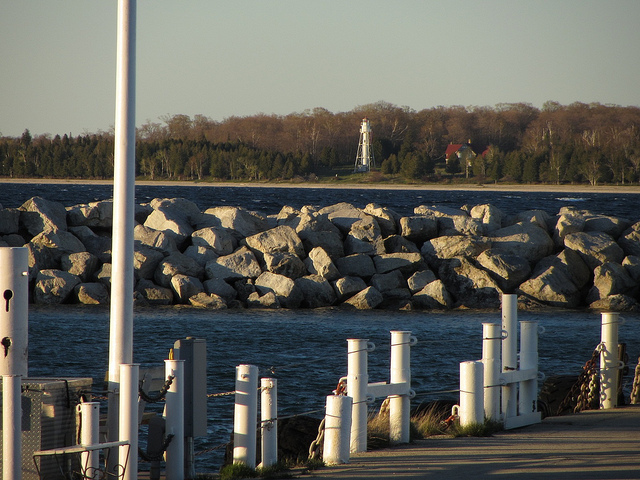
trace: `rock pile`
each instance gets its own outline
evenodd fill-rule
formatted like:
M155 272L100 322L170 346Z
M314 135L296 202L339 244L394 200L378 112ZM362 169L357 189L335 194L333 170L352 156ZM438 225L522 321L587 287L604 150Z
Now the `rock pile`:
M415 208L413 215L402 217L387 208L371 203L362 210L344 202L322 208L306 206L299 210L285 206L278 215L266 216L238 207L213 207L202 212L192 201L178 198L160 199L136 206L134 270L136 301L153 305L188 304L205 308L315 308L340 305L357 309L389 308L402 309L499 308L501 293L517 293L522 308L544 306L624 311L637 309L640 280L640 223L566 207L553 216L540 210L522 212L511 219L493 205L464 206L460 209L422 205ZM0 246L28 246L31 299L38 304L66 303L105 304L110 300L112 201L102 201L68 207L36 196L16 209L0 207Z

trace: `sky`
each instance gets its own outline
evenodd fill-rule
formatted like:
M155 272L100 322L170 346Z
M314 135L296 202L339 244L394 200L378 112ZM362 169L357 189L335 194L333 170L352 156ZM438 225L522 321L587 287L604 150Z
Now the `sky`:
M136 126L178 114L203 115L219 122L231 116L250 116L258 113L284 115L321 107L334 113L350 111L358 106L383 101L418 111L439 106L494 106L500 103L529 103L540 109L547 100L566 105L575 102L640 106L640 0L327 0L312 1L299 0L137 0ZM32 135L96 133L113 129L115 113L116 33L116 0L3 0L0 11L0 136L19 136L28 128Z

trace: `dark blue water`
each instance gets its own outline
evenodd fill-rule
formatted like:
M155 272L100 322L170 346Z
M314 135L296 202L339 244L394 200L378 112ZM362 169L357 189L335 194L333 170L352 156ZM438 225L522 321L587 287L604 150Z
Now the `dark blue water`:
M136 199L138 203L147 202L156 197L167 198L180 197L192 200L203 210L210 207L223 205L240 206L267 214L277 214L284 204L298 209L304 205L325 206L340 202L348 202L361 209L369 203L376 203L394 210L401 215L412 215L414 207L424 204L447 206L458 208L464 205L492 204L510 215L526 210L537 209L543 210L552 215L557 213L561 208L570 205L596 213L618 216L634 221L639 219L640 194L620 193L616 194L604 193L528 192L439 190L419 189L404 190L368 189L294 188L212 186L162 186L136 185ZM49 200L60 202L67 206L112 198L113 188L109 185L43 184L22 184L0 183L0 204L5 207L17 207L33 196L41 196Z
M134 361L146 365L162 365L176 339L191 336L205 339L207 343L208 394L234 390L235 366L241 364L258 365L261 375L278 378L279 415L288 415L311 411L321 417L326 395L334 390L339 379L347 374L347 338L366 338L376 343L376 350L368 355L370 382L389 381L390 330L409 330L419 338L411 353L412 385L417 394L414 403L439 399L457 400L457 394L443 391L457 389L459 384L459 362L480 359L482 350L482 322L500 322L500 312L348 312L339 310L279 311L234 310L218 312L187 308L136 309L134 321ZM85 307L32 307L30 311L29 372L31 376L89 376L98 384L104 377L108 361L109 315L108 309ZM552 312L520 312L518 320L535 320L547 330L539 339L540 370L547 375L578 374L600 340L600 316L594 313L556 311ZM208 405L208 437L196 439L196 451L203 451L227 442L232 428L233 396L210 398ZM620 327L619 340L626 343L633 364L640 353L640 314L625 315L626 323ZM222 451L196 456L197 471L212 471L221 465Z

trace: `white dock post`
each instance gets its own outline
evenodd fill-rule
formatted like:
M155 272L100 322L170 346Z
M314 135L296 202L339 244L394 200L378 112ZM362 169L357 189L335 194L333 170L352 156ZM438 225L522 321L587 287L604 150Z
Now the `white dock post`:
M617 406L618 384L617 374L620 367L620 363L618 359L618 328L620 323L619 318L619 313L615 312L603 312L601 320L600 367L600 409L611 409Z
M483 323L483 335L482 360L484 367L484 413L487 418L497 420L500 418L500 390L499 381L501 365L501 357L500 357L502 338L502 330L500 325L495 323Z
M172 376L174 377L166 395L165 414L166 423L165 430L167 435L174 435L166 450L166 480L183 480L185 475L184 468L185 461L184 452L184 360L165 360L165 373L166 377ZM137 449L130 454L135 456Z
M459 411L460 425L465 426L470 425L475 423L480 424L484 423L484 396L483 365L481 361L468 361L460 363L460 402Z
M349 463L350 457L350 441L351 431L352 409L353 401L351 397L342 395L331 395L326 397L325 433L323 447L323 461L328 465L333 465Z
M240 365L236 367L236 388L234 414L234 438L233 463L242 463L253 469L256 467L257 418L258 380L258 367L251 365Z
M513 294L503 294L502 299L502 330L506 331L506 337L502 342L502 372L514 371L518 369L517 332L518 325L517 320L517 295ZM511 384L502 387L502 407L503 419L517 416L517 384Z
M22 414L21 405L21 387L22 375L3 375L2 381L3 391L2 420L3 418L3 451L2 460L3 480L20 480L22 477L22 456L21 419Z
M534 321L520 321L521 334L520 349L520 370L538 369L538 323ZM536 375L536 378L520 381L519 388L518 411L519 415L528 415L537 412L538 380Z
M78 405L77 409L80 414L81 421L80 438L80 444L84 446L99 444L99 432L100 402L83 402ZM97 479L99 476L99 449L94 451L81 453L81 466L84 477L88 479Z
M277 452L278 448L277 439L277 379L273 378L261 378L261 385L261 467L268 467L277 464L278 458Z
M411 335L411 331L391 331L390 384L406 384L410 389L411 379L410 354L410 347L417 342L416 337ZM390 439L391 443L409 443L410 439L410 398L407 393L406 395L394 395L389 397L390 433Z
M347 388L347 395L353 399L352 412L351 437L351 444L350 448L352 453L357 453L367 451L367 407L368 367L368 355L369 347L373 345L366 339L348 339L348 365Z
M19 375L28 377L28 248L0 247L0 343L3 348L0 349L0 375Z
M119 449L119 465L126 466L122 480L137 480L138 472L138 429L139 425L138 412L139 378L139 364L122 364L120 367L120 386L119 409L120 413L119 418L119 440L128 442L129 446L121 446ZM181 441L182 439L179 437L173 440ZM183 380L180 377L178 384Z

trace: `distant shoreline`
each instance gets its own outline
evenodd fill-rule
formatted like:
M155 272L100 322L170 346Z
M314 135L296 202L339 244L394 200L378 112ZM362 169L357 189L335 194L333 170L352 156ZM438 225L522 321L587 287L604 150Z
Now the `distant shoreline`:
M426 190L441 191L445 190L472 191L498 191L531 192L587 193L640 194L640 185L622 185L618 186L606 185L601 186L579 185L547 185L535 184L531 185L509 184L457 185L423 184L396 184L374 183L365 184L359 183L263 183L237 182L208 182L186 181L136 181L137 185L173 186L188 187L192 186L205 187L241 187L264 188L296 188L339 189L368 189L391 190ZM22 178L0 178L0 183L21 184L33 184L31 183L58 185L72 184L99 185L109 185L113 182L108 180L46 179Z

